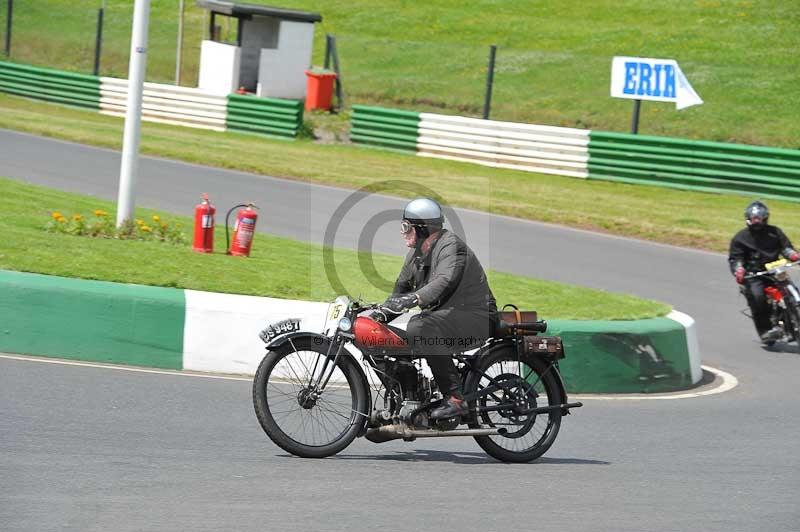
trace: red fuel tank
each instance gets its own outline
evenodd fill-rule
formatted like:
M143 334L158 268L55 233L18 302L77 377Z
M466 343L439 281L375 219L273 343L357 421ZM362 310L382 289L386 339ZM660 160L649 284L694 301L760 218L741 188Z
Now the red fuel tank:
M383 324L369 318L362 316L356 318L354 325L355 343L359 348L374 349L404 349L408 348L407 342L401 337Z

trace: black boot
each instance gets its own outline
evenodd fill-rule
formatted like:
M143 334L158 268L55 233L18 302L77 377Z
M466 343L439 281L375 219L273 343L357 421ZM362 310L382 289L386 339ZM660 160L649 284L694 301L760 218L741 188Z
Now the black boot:
M466 415L469 411L467 401L459 394L451 394L446 400L443 405L432 410L430 416L432 420L446 419Z

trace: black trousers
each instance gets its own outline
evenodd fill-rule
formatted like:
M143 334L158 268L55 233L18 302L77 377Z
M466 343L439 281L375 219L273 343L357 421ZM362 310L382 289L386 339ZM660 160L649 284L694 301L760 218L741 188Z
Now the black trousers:
M746 281L743 287L743 291L750 309L756 330L760 336L770 329L772 325L770 319L770 309L764 289L771 284L767 279L761 279L757 278Z
M425 358L441 391L445 396L462 393L460 376L452 358L453 354L474 349L483 344L493 331L497 313L484 309L444 308L431 311L424 311L410 319L406 329L406 336L414 356Z

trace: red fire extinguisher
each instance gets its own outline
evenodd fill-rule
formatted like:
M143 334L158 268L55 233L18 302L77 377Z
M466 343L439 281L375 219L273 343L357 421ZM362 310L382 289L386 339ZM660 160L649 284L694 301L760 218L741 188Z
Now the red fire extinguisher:
M230 209L226 216L226 244L228 248L227 254L235 256L243 256L248 257L250 253L257 220L256 206L252 203L237 205ZM234 228L233 242L230 242L228 232L228 221L230 215L235 209L245 207L245 209L238 212L236 218Z
M208 253L213 253L214 216L216 211L214 205L210 204L207 193L204 193L202 202L195 207L193 251Z

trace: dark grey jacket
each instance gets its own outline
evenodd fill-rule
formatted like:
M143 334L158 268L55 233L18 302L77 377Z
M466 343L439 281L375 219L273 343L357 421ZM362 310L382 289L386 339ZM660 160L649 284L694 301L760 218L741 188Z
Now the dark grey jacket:
M485 273L479 261L470 248L456 234L443 229L427 254L423 254L419 248L409 251L396 283L393 295L407 294L412 292L417 294L420 308L427 310L453 308L481 310L496 312L496 301L489 287Z

